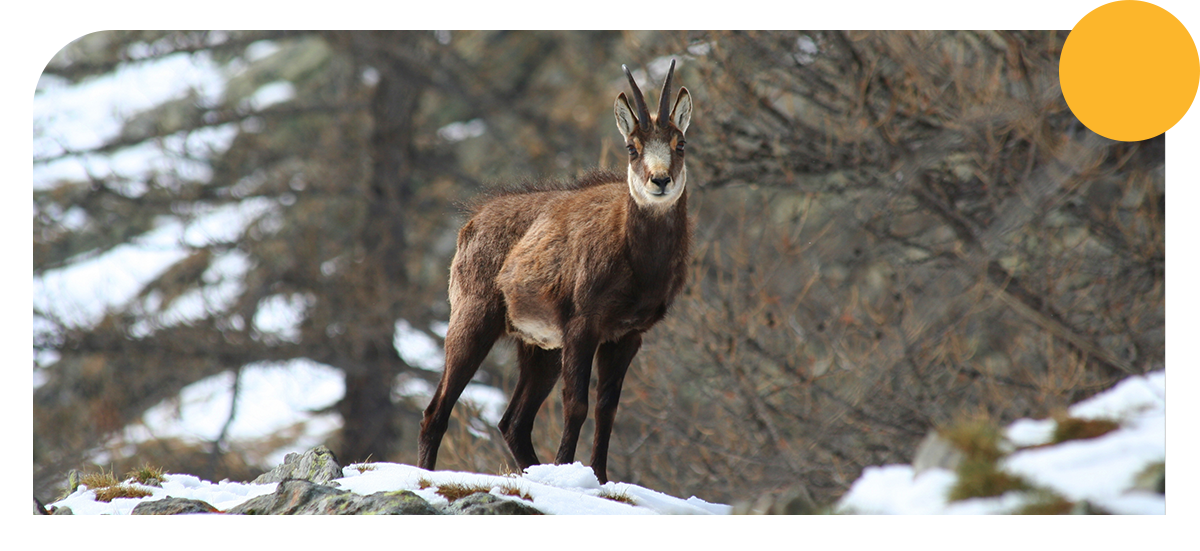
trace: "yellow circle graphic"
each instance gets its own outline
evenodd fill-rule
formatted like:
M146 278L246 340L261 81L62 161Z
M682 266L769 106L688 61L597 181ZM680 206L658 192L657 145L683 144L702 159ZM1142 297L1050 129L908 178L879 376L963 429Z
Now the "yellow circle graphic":
M1183 117L1193 102L1200 82L1200 60L1194 40L1180 21L1164 9L1146 2L1126 0L1105 4L1088 13L1070 32L1064 44L1059 69L1062 91L1068 106L1084 125L1101 136L1118 141L1139 141L1155 137L1171 128Z

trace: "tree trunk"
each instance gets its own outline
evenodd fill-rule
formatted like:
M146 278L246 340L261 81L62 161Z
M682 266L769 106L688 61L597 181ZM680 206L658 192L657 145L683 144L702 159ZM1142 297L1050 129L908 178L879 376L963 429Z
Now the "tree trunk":
M367 192L370 199L364 231L366 287L359 296L367 302L359 304L372 327L359 335L360 341L351 345L356 360L344 367L346 375L345 395L338 408L343 418L342 444L339 456L343 461L384 460L397 449L401 435L397 417L400 411L390 397L396 374L407 368L393 346L393 329L408 282L406 268L405 206L411 194L413 118L424 86L420 80L406 76L407 68L388 53L394 48L410 48L419 38L418 34L401 32L358 35L351 40L352 48L362 48L362 59L370 60L379 77L370 106L374 127L370 141L372 170Z

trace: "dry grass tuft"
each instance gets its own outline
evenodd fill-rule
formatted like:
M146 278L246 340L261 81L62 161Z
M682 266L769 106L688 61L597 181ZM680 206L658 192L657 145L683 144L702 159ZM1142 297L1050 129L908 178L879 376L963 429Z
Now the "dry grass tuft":
M85 486L89 489L95 490L118 485L120 483L111 472L106 473L102 471L98 473L88 473L80 476L78 483Z
M360 474L365 472L377 470L377 466L374 464L365 462L363 463L353 464L348 467L357 470Z
M533 500L532 496L526 491L520 489L515 486L507 485L497 487L501 494L518 497L526 501L532 502Z
M619 492L611 490L607 488L602 488L598 496L602 498L630 505L637 505L637 501L624 490Z
M1104 419L1081 419L1069 417L1059 418L1051 441L1055 444L1071 440L1089 439L1101 436L1119 428L1119 424L1113 421Z
M1000 458L1003 454L999 447L1000 439L1000 431L996 424L982 416L976 416L967 420L960 422L940 431L942 435L968 458L981 460L994 461Z
M1014 513L1020 515L1065 515L1075 513L1076 504L1057 494L1046 494L1037 499L1030 502Z
M476 493L485 493L490 491L491 487L453 483L446 483L438 486L436 492L446 498L451 503L460 499Z
M144 489L123 484L100 488L95 490L97 501L108 502L116 498L138 498L151 496L152 492Z
M514 468L506 461L501 464L501 465L496 471L496 475L512 478L518 478L524 475L522 470Z
M107 503L116 498L133 498L146 497L152 495L151 491L121 483L111 472L102 472L96 473L90 473L80 476L78 483L95 492L95 500Z
M445 483L436 486L435 493L443 496L451 503L473 494L480 493L490 493L493 487L488 485L474 484ZM495 487L501 494L518 497L524 500L532 502L534 498L528 493L515 485L506 484ZM427 479L420 479L419 485L422 490L435 485Z
M1000 431L996 424L985 417L977 416L954 425L940 432L957 448L964 453L964 457L956 469L957 480L948 497L951 501L955 501L978 497L991 497L998 496L1010 491L1027 490L1031 487L1021 478L999 470L997 462L1004 454L1000 447Z
M152 467L146 463L142 465L130 471L126 475L126 479L132 479L141 484L149 486L160 487L165 480L163 467Z
M979 497L995 497L1011 491L1021 491L1032 489L1024 480L1017 476L999 470L995 462L976 458L965 458L956 469L957 480L948 497L950 501L956 501Z

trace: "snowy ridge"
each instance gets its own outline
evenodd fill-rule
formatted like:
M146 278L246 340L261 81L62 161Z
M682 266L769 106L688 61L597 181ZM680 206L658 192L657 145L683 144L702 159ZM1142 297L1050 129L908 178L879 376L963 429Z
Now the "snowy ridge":
M82 485L75 492L63 499L50 505L50 507L69 507L74 515L129 515L136 506L143 501L150 501L172 497L202 500L221 510L226 510L254 497L272 493L276 488L276 483L258 485L225 481L213 483L191 475L177 474L165 475L161 488L134 483L126 483L141 490L149 491L153 495L143 498L116 498L107 503L95 500L95 492Z
M521 499L504 493L505 488L516 490L533 498L532 505L547 514L620 514L624 515L659 514L729 514L731 506L709 503L693 496L684 500L636 485L611 481L601 485L589 467L577 462L567 465L537 465L529 467L522 476L513 477L449 471L429 471L408 465L384 463L371 464L374 469L359 473L353 465L344 469L345 478L337 480L341 487L365 495L380 491L409 489L436 506L447 505L447 499L436 492L437 486L445 484L491 487L490 493L504 499ZM604 495L622 496L634 501L633 505L602 497ZM421 490L422 481L433 485Z
M1069 416L1078 419L1102 419L1117 422L1118 428L1101 436L1050 445L1056 421L1019 419L1005 430L1002 446L1010 452L997 463L999 469L1073 502L1082 503L1116 514L1166 514L1165 494L1134 488L1135 480L1148 466L1165 462L1165 373L1158 372L1126 379L1114 387L1068 409ZM600 484L591 469L578 462L567 465L535 465L518 475L507 476L448 471L429 471L408 465L389 463L356 464L343 468L336 487L362 495L408 489L438 508L449 503L439 491L443 486L465 486L487 492L501 499L522 500L548 515L680 515L731 514L732 506L710 503L696 497L681 499L633 484L614 482ZM833 509L834 513L883 514L1005 514L1017 512L1037 498L1033 492L1011 491L1000 496L950 501L947 496L958 480L954 471L933 467L917 474L910 465L888 465L867 468ZM83 486L51 507L69 507L77 515L128 514L142 501L172 497L202 500L223 511L276 490L276 483L260 484L228 482L211 483L190 475L168 474L161 488L129 483L153 494L142 499L118 498L109 503L95 501L95 492Z
M532 497L531 505L549 515L651 515L658 514L681 515L730 514L731 506L710 503L695 497L681 499L635 485L617 482L599 483L591 468L577 462L568 465L539 465L528 468L522 476L504 476L448 471L430 471L402 464L376 463L349 466L343 469L344 478L336 479L337 487L362 495L385 491L410 490L436 507L447 506L448 500L437 492L441 485L456 485L489 488L491 494L503 499L522 500L512 492ZM274 492L278 483L256 484L224 481L214 483L189 475L167 474L161 488L129 483L154 495L142 498L117 498L108 503L96 501L94 491L82 486L69 496L50 505L50 507L69 507L75 515L128 515L139 503L173 497L205 501L223 512L252 498ZM634 502L630 504L603 497L608 495Z
M1019 476L1039 487L1048 489L1072 501L1085 501L1115 514L1166 514L1165 495L1132 488L1136 476L1152 463L1165 462L1165 372L1127 378L1111 389L1076 404L1067 410L1071 417L1081 419L1103 419L1117 422L1120 428L1096 438L1072 440L1049 446L1056 421L1022 419L1010 425L1004 433L1006 442L1014 451L998 463L1002 471ZM932 468L917 474L909 464L867 468L836 506L837 512L871 514L1003 514L1015 512L1030 502L1030 496L1023 492L1010 492L994 498L976 498L950 502L946 497L957 481L955 473L945 469Z

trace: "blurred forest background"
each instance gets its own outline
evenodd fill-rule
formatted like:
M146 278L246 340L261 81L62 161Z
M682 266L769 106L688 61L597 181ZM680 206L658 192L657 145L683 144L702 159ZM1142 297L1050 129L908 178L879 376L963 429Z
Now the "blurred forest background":
M632 68L653 106L669 59L678 59L676 82L692 91L696 108L689 131L689 185L697 235L689 285L666 319L649 333L626 381L610 453L609 476L669 493L729 503L802 485L821 503L840 497L865 466L909 461L922 436L962 415L983 415L1000 422L1051 415L1131 374L1164 367L1164 136L1138 143L1112 142L1087 131L1067 109L1058 84L1058 60L1067 32L1056 32L278 32L114 32L89 34L68 45L49 63L38 86L38 97L153 63L204 63L222 75L217 91L197 89L123 115L120 127L80 146L49 135L34 115L34 492L44 499L60 492L69 469L125 471L144 462L213 479L249 480L268 467L261 459L273 450L299 451L296 430L250 440L124 437L151 407L174 400L186 386L217 376L231 377L234 394L246 365L306 358L339 372L345 395L322 410L339 421L323 439L342 459L415 463L417 426L429 395L402 389L437 384L438 371L405 359L395 345L399 326L440 341L448 315L447 276L463 204L492 186L543 177L568 178L596 166L621 169L625 159L613 116L613 98L627 87L620 65ZM98 316L64 316L38 282L133 244L171 223L184 226L230 207L244 217L209 238L178 241L185 253ZM458 404L438 468L498 473L512 464L482 408ZM499 346L476 380L507 393L516 378L512 346ZM556 392L540 414L534 437L542 457L553 456L562 423ZM120 155L149 150L170 161L123 170ZM264 313L282 308L294 314L294 329L272 332ZM37 179L70 162L107 167ZM183 316L177 307L199 297L203 308ZM589 456L590 419L577 457ZM235 407L214 421L227 429Z

